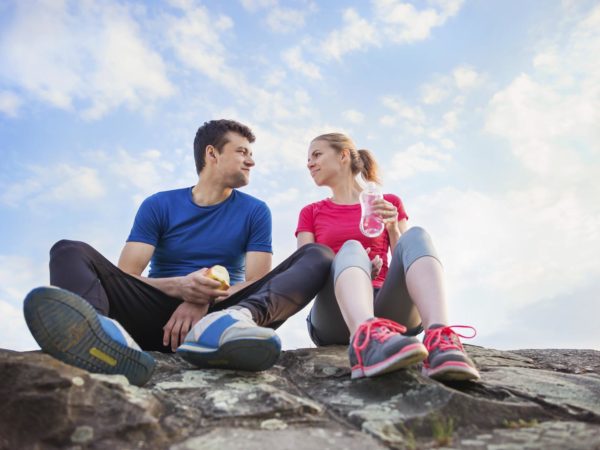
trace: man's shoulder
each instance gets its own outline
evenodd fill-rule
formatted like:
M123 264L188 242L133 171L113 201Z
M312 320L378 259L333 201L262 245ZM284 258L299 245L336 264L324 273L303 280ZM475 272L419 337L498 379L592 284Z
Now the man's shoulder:
M145 201L151 201L161 203L165 201L171 201L175 198L179 198L184 199L186 198L190 189L188 186L184 188L179 188L170 190L160 191L153 194L147 197Z
M240 191L234 188L235 201L251 206L265 207L268 208L266 202L258 198L246 193Z

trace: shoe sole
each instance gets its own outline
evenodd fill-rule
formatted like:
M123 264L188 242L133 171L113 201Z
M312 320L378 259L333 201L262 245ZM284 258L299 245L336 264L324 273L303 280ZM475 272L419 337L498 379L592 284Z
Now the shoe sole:
M33 336L43 351L63 362L94 373L115 374L124 375L131 384L140 386L146 383L152 375L156 363L149 354L122 345L110 337L103 329L93 307L73 293L58 288L42 287L31 291L24 300L24 313L26 322Z
M424 345L420 343L415 343L405 347L399 352L372 366L353 368L351 372L351 379L356 379L366 377L373 377L408 367L409 366L423 361L428 355L428 353Z
M267 339L239 339L230 341L225 343L215 350L206 348L192 343L184 343L177 350L177 354L187 361L200 368L214 368L251 371L262 371L271 368L278 360L281 350L281 343L279 338L275 335Z
M447 362L434 369L429 369L423 366L422 374L438 381L461 381L476 380L480 379L479 372L474 368L464 363L456 362Z

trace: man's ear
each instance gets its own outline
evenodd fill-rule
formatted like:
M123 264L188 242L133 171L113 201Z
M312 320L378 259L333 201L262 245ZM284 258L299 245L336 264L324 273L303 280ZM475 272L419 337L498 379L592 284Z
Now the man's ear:
M207 145L205 151L205 159L210 159L208 158L215 159L216 157L216 151L217 151L215 147L211 145Z

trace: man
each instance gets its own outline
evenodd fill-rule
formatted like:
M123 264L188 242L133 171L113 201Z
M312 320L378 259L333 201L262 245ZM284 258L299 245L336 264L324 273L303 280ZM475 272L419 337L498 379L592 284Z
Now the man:
M30 330L42 349L60 360L93 372L124 374L132 384L144 384L151 376L155 363L151 355L143 351L174 351L199 367L216 367L258 371L271 367L280 355L281 343L274 330L313 298L325 282L333 255L328 248L316 244L297 251L272 271L271 214L265 203L236 189L248 184L251 169L255 165L250 145L256 139L248 127L232 120L212 120L199 128L194 141L194 152L198 181L194 187L156 193L145 200L138 210L131 232L121 253L117 267L86 243L63 240L56 243L50 251L50 287L40 287L30 292L24 302L25 319ZM232 287L223 292L220 283L209 276L208 269L215 264L226 266L230 274ZM147 278L141 275L149 262L151 267Z

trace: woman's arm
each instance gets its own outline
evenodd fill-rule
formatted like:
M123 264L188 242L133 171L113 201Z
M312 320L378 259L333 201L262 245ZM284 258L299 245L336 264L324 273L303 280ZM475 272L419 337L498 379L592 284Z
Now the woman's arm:
M297 236L297 248L299 248L306 244L315 242L315 238L313 233L304 231L305 232L299 232Z
M400 237L408 228L407 219L403 219L397 222L397 226L391 227L387 230L388 232L390 242L390 249L393 251Z

